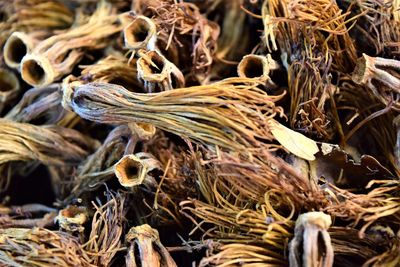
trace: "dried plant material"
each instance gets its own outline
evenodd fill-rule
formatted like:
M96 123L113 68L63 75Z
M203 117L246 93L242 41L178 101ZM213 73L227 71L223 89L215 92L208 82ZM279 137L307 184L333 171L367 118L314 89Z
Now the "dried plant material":
M82 233L85 229L83 225L84 225L88 219L88 213L85 207L80 207L75 205L71 205L59 211L59 213L56 219L61 229L65 230L70 233L77 232Z
M127 58L120 54L113 54L102 59L92 65L82 66L82 70L81 75L78 79L84 82L103 82L120 85L132 91L139 92L143 92L142 86L138 79L137 73L136 62L137 61L133 60L129 63ZM63 82L71 82L67 79L73 79L68 76Z
M155 24L156 24L158 39L162 39L161 43L165 44L165 47L159 47L159 49L166 50L171 46L179 47L186 43L192 44L192 53L191 55L193 67L193 72L197 73L205 71L209 68L213 61L213 57L217 49L217 39L219 35L219 26L214 22L209 20L201 14L199 9L195 4L186 2L179 2L168 0L153 1L141 0L133 3L133 9L137 14L144 15L151 17ZM185 55L187 52L177 56Z
M0 229L0 262L6 266L32 266L36 267L47 266L95 266L90 263L91 261L89 256L74 237L66 233L47 230L47 229L35 227L31 229L15 228Z
M400 90L400 60L388 59L377 57L371 57L363 53L363 56L358 60L357 65L353 73L352 78L357 84L366 85L372 92L376 96L386 105L389 105L389 103L394 102L394 108L399 109L398 105L398 101Z
M156 48L157 35L157 31L155 23L150 19L144 16L137 16L131 23L124 28L124 36L125 46L129 49L133 50L133 54L141 49L145 49L153 52Z
M39 38L44 34L39 32L31 34L27 34L22 32L13 32L10 36L5 43L3 52L4 56L4 61L10 68L14 68L19 70L21 62L23 57L31 52L37 43Z
M325 212L330 214L336 218L345 218L352 221L351 226L353 227L359 225L363 225L358 233L361 238L365 235L365 231L372 225L377 222L390 223L398 221L400 209L398 197L392 195L398 188L398 182L394 180L385 180L381 181L371 181L367 187L368 188L374 185L381 185L371 190L366 194L355 194L343 189L330 185L330 194L333 198L331 204L325 208Z
M97 146L97 142L94 140L82 135L78 132L70 129L55 126L47 127L40 127L28 124L13 122L1 118L0 123L1 148L0 165L12 161L30 161L37 160L44 164L55 165L75 165L81 161L88 153L92 149Z
M167 91L155 94L138 94L130 92L120 86L96 83L67 87L64 91L64 106L70 107L83 118L104 123L119 123L144 122L152 124L156 127L193 140L212 145L217 145L226 149L244 151L250 151L272 146L263 141L273 140L267 122L277 113L281 112L280 108L273 105L281 96L270 96L256 87L257 83L252 80L244 79L229 79L210 85L189 87Z
M346 111L350 114L342 119L343 121L341 131L342 139L341 143L347 143L358 149L359 153L371 155L394 173L399 175L400 171L397 169L393 152L396 142L396 132L393 123L395 116L394 112L391 112L393 105L386 106L378 96L374 95L371 90L362 86L355 84L348 76L343 78L340 82L341 93L337 105L338 109ZM368 142L368 146L363 142ZM369 103L367 106L365 103Z
M276 87L276 86L270 77L270 73L275 70L279 69L278 63L274 60L272 58L270 54L266 56L252 55L245 55L238 65L237 70L239 77L252 78L257 78L261 80L259 81L265 82L267 86Z
M398 252L400 248L400 246L398 242L398 240L395 240L390 248L385 251L379 255L376 256L372 258L365 262L366 263L362 266L396 266L400 260L400 257Z
M155 181L150 173L155 170L163 170L160 164L150 153L138 153L136 154L126 155L119 160L115 165L114 170L120 184L125 187L130 188L141 185L151 186L155 186Z
M97 141L85 136L74 130L56 126L40 127L29 124L9 121L5 119L0 119L0 144L1 148L0 159L0 165L5 166L5 164L12 162L39 162L45 165L64 166L75 166L92 150L98 145ZM8 185L11 175L2 174L3 176L1 180L2 185L2 189Z
M61 85L57 84L53 84L39 90L33 88L27 91L23 96L19 103L16 104L5 116L6 119L18 122L37 124L34 122L41 122L41 124L58 124L66 114L66 111L62 108L61 103L62 98Z
M272 253L267 249L262 246L253 245L249 244L235 243L228 244L214 245L216 247L211 250L212 255L207 257L203 258L199 266L203 267L208 266L242 266L246 267L257 266L281 266L285 264L285 262L279 259L275 259L268 254ZM219 251L219 252L214 254L214 252Z
M146 224L135 227L132 227L129 231L125 238L126 242L130 243L126 257L126 266L131 267L141 266L142 267L159 267L163 266L168 267L173 267L177 266L167 250L162 244L159 238L158 231L152 228L149 225Z
M0 52L0 68L6 64L21 71L0 73L0 113L0 233L0 266L11 266L195 266L347 266L398 266L400 246L400 181L398 113L400 94L399 58L400 0L189 0L110 0L94 1L24 0L0 1L0 45L7 44ZM35 88L18 82L21 77Z
M57 210L46 206L45 205L32 203L20 206L0 206L0 227L3 228L19 227L23 228L44 227L50 227L54 225L54 220L57 214Z
M20 92L20 84L18 78L12 72L2 68L0 68L0 114L6 107L10 105L10 101L12 101L16 99Z
M107 39L121 30L123 26L118 16L112 6L104 2L100 2L98 8L85 24L74 27L65 32L53 36L38 43L32 52L24 57L21 64L21 76L27 83L33 86L40 87L48 85L61 78L72 71L72 68L76 65L87 50L94 50L104 48L108 44Z
M310 212L300 215L296 222L294 238L290 241L289 248L289 262L291 267L304 266L320 266L329 267L333 266L333 260L334 254L329 234L327 231L332 222L330 216L321 212Z
M97 266L110 266L112 263L115 256L119 251L124 249L122 246L121 238L124 231L124 219L126 215L126 208L127 202L126 195L119 193L114 194L108 191L106 194L107 198L107 202L103 205L93 203L95 210L92 221L92 228L87 242L84 247L88 252L91 255L92 263Z
M16 31L30 32L37 31L49 31L67 28L71 26L74 20L74 16L64 3L54 0L20 0L16 1L7 1L8 7L1 7L1 11L5 11L6 15L4 16L5 20L0 23L0 45L2 46L9 36L11 34Z
M251 265L256 263L265 265L280 266L285 264L283 250L286 240L291 236L287 228L292 223L289 219L283 218L273 210L270 210L265 204L261 204L257 210L242 208L221 201L219 204L224 206L219 207L196 200L188 201L182 202L183 210L188 216L195 216L200 219L196 222L196 227L193 231L199 229L205 232L205 236L223 244L210 250L212 254L202 260L201 266L208 266L209 264L218 265L242 266L241 263ZM216 227L209 229L205 228L208 223Z
M139 139L142 140L150 140L156 133L156 128L151 124L146 123L142 123L138 122L140 123L129 123L128 126L131 129L132 133L136 134Z
M269 126L274 137L282 146L295 155L301 158L308 160L315 160L315 154L320 151L316 142L309 138L286 127L275 120L270 120Z
M393 122L393 123L396 128L396 144L394 149L394 153L397 167L400 169L400 116L398 115Z
M329 145L331 149L330 151L325 150L325 154L321 147L323 155L318 155L317 160L310 165L309 174L317 180L322 177L327 181L342 187L356 189L364 189L371 180L381 180L392 179L396 176L392 173L375 158L369 155L361 155L359 156L351 155L341 148ZM326 143L324 147L329 146Z
M64 201L64 203L70 203L75 198L81 197L83 193L95 190L105 182L114 177L114 172L113 165L125 154L133 153L135 144L131 144L132 140L132 134L127 126L120 126L111 131L101 146L83 162L78 168L77 176L69 183L69 187L71 187L69 196ZM66 179L64 176L64 182Z
M380 55L399 58L400 50L397 43L400 41L400 31L399 8L399 4L398 0L379 1L373 0L363 0L354 2L353 11L359 14L364 14L357 22L354 35L357 34L358 40L357 44L362 51L371 50L372 48L374 55Z
M169 61L162 55L156 51L151 51L144 53L140 53L140 57L137 61L137 69L138 77L144 84L145 89L148 93L152 93L162 91L171 90L175 88L179 88L184 87L185 83L184 77L182 73L173 63Z
M331 140L335 126L332 122L335 118L331 106L332 99L338 90L331 82L331 77L339 72L349 72L353 69L356 59L356 53L354 45L348 32L348 23L356 18L349 18L350 12L343 13L336 2L328 0L314 1L310 4L306 1L264 1L262 12L265 34L265 42L269 50L277 50L279 44L283 65L287 67L288 81L288 90L291 98L290 109L290 126L309 135L320 139Z
M232 1L212 1L217 10L219 8L225 12L223 20L220 24L220 35L218 38L218 43L217 50L215 54L215 59L222 62L221 66L213 66L212 71L215 72L224 72L228 66L227 61L239 61L244 56L245 56L248 49L251 33L246 26L246 25L250 20L247 15L243 10L243 1L239 0ZM209 4L208 6L211 13L212 11Z

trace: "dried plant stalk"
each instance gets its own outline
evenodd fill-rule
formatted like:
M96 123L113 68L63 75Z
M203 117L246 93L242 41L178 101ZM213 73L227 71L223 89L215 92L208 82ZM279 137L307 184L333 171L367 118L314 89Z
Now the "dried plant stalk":
M400 39L400 28L399 11L400 4L398 0L377 1L375 0L362 0L354 2L357 4L353 7L354 12L363 15L357 22L354 35L356 35L361 41L356 43L362 52L368 51L372 48L371 54L374 55L386 57L395 57L396 59L400 59L400 49L398 46Z
M264 142L273 139L268 128L268 121L282 110L274 104L281 96L270 96L256 88L257 83L250 79L229 79L210 85L184 88L152 94L138 94L130 92L120 86L96 83L76 86L72 85L64 89L64 106L69 107L82 117L91 120L104 123L117 123L144 122L152 124L158 128L204 143L232 150L247 151L257 151L272 146Z
M356 50L348 32L348 23L356 18L345 19L350 15L350 11L343 14L336 1L324 0L310 2L304 1L275 1L264 1L262 12L265 34L265 41L269 50L277 50L279 45L281 51L283 63L286 67L288 72L288 87L291 98L290 109L290 123L291 127L318 138L328 140L332 139L336 125L332 122L335 118L333 113L334 109L329 106L337 90L331 83L331 74L338 75L338 71L346 73L352 70L356 61Z
M330 216L320 212L308 212L299 216L296 222L294 238L290 241L289 248L289 258L290 266L296 267L299 266L320 266L329 267L333 266L333 257L334 255L330 237L327 231L332 222Z
M153 52L156 48L157 34L157 27L154 22L150 19L144 16L137 16L131 23L124 28L124 37L125 45L128 49L133 50L133 54L141 49L145 49Z
M168 0L159 0L155 1L142 0L134 2L133 9L137 14L148 16L152 18L157 28L158 39L163 39L158 42L166 45L158 48L162 50L167 50L171 46L178 47L186 43L192 43L192 62L193 66L192 71L196 73L207 71L213 61L213 58L217 48L217 39L219 35L219 26L214 22L209 20L201 14L197 6L191 3L185 2L179 2ZM182 55L187 55L187 51L183 51ZM180 60L181 64L186 61Z
M138 80L138 77L136 65L136 60L132 60L132 61L128 63L128 59L123 56L118 54L108 56L92 65L87 66L83 66L81 74L80 79L85 82L102 82L106 83L117 84L123 86L131 91L142 92L142 86Z
M85 229L83 225L87 222L88 218L88 212L85 207L81 206L79 207L75 205L71 205L59 211L58 215L56 219L61 229L62 229L70 233L72 233L77 232L82 233Z
M88 242L83 246L91 257L93 264L97 266L110 266L117 252L124 249L122 246L121 239L124 229L124 218L127 212L126 205L126 195L119 193L114 194L108 191L106 195L107 197L107 201L104 205L92 203L96 211L93 216L90 235L88 237Z
M91 259L87 253L73 236L62 232L52 231L42 228L34 228L30 229L16 228L0 229L1 240L0 245L0 263L6 266L33 266L37 267L46 266L97 266L90 263Z
M273 81L271 80L270 75L273 71L278 69L279 67L278 63L274 60L272 58L270 54L266 56L252 55L245 55L238 65L237 70L239 77L252 78L257 78L261 81L265 83L269 88L276 87Z
M371 57L365 54L358 60L358 62L352 76L353 81L358 84L365 85L371 90L373 94L381 100L386 106L393 102L393 108L400 111L400 107L398 102L400 97L400 61L398 60L375 57Z
M398 181L392 180L384 181L372 181L369 186L376 184L380 186L372 190L366 194L354 194L331 185L331 194L329 195L335 196L332 200L331 204L325 208L326 212L337 218L343 218L347 220L352 220L352 224L353 228L359 224L363 224L359 233L360 237L364 236L366 230L373 224L379 222L384 222L389 224L393 223L397 225L400 220L400 211L399 198L392 193L397 191L399 186Z
M120 31L123 27L122 23L112 6L102 1L96 10L85 24L74 27L65 32L53 36L40 42L31 53L27 55L22 59L21 68L21 74L23 79L29 84L33 86L42 87L50 84L59 79L70 72L87 50L94 50L103 48L108 45L107 39L116 33Z
M67 8L65 4L54 0L20 0L9 3L8 7L0 8L7 13L5 22L0 22L0 45L2 46L9 36L11 34L16 31L30 32L33 31L50 31L60 29L64 29L70 27L74 21L74 17L71 11Z
M223 207L217 207L211 204L207 204L197 200L191 200L182 202L183 212L190 217L196 216L198 221L194 230L199 229L204 231L206 236L225 245L215 248L213 252L214 256L207 257L203 259L201 266L206 266L211 263L217 266L222 266L229 263L233 266L239 266L242 261L250 265L256 263L263 264L280 265L285 264L283 250L286 241L291 235L288 228L292 223L289 218L282 219L282 217L264 203L256 210L241 208L226 203ZM204 228L208 224L213 225L211 229ZM246 246L249 246L247 251Z
M41 124L58 124L66 114L66 111L62 108L61 103L62 97L61 88L61 84L53 84L39 90L33 88L27 91L23 96L19 103L16 104L3 118L17 122L21 122L35 124L36 121L41 122Z
M151 93L161 91L171 90L175 88L179 88L184 87L185 83L185 79L182 73L173 63L169 61L162 55L156 51L148 51L150 52L143 53L139 52L140 57L137 61L138 78L142 81L147 92Z
M163 170L160 164L151 154L147 153L139 152L141 153L126 155L123 157L115 164L114 169L115 174L118 179L119 183L126 188L130 188L135 187L140 185L151 186L155 187L156 183L154 179L150 173L156 170Z
M20 92L20 84L18 79L15 75L15 74L5 69L1 68L0 69L0 115L4 109L8 106L10 106L11 102L17 98Z
M1 149L0 164L12 161L28 161L37 160L44 164L55 165L75 165L81 161L88 153L92 149L98 145L97 141L82 135L74 130L55 126L47 127L40 127L27 124L14 122L3 119L0 120Z
M125 238L127 242L131 244L128 250L128 253L126 257L126 266L131 267L141 266L144 267L159 267L163 266L168 267L175 267L177 266L167 250L162 244L159 238L158 230L151 228L149 225L145 224L136 227L132 227L129 231ZM135 253L139 252L138 255Z
M46 206L41 204L32 203L20 206L0 206L0 227L3 228L22 228L45 227L50 227L54 225L54 221L57 214L56 211L58 210Z
M29 34L22 32L13 32L10 36L5 43L4 48L4 61L10 68L14 68L19 70L21 62L23 57L31 52L40 39L43 39L46 34L45 32L33 32Z
M113 165L126 153L133 153L134 145L130 144L136 140L132 140L132 134L127 126L119 126L110 132L108 136L101 146L78 167L78 172L68 187L72 187L69 196L63 201L67 203L71 202L74 198L81 197L83 193L95 190L105 182L114 176Z

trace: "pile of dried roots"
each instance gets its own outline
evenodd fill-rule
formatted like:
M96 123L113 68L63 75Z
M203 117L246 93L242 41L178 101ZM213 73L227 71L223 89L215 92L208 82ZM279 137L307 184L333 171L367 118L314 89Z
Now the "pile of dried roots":
M293 267L370 266L400 266L400 0L189 0L0 0L0 266L118 266L141 267L208 266L289 266Z

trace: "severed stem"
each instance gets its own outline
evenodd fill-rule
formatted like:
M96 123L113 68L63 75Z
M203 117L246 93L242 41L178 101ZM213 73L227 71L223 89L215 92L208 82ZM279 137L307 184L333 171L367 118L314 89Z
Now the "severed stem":
M327 231L331 224L331 217L321 212L309 212L299 216L296 222L294 238L289 242L289 263L291 267L298 267L302 266L313 267L329 267L333 266L333 261L334 253L330 237Z

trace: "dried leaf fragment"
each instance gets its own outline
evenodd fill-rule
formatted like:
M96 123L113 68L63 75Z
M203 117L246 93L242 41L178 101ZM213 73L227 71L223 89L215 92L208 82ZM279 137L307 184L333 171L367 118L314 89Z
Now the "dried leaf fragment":
M269 124L271 131L275 139L285 148L290 152L299 157L310 161L315 160L315 154L320 151L316 142L309 138L286 127L275 120L270 120Z

